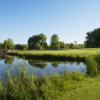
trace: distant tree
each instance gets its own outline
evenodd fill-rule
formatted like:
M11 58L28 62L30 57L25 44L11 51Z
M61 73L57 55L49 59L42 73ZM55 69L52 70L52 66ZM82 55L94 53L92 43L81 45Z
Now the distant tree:
M72 44L71 42L69 45L70 48L73 48L74 46L73 42Z
M66 45L66 49L69 49L69 45Z
M70 44L64 44L66 45L66 49L68 49Z
M28 49L28 45L26 44L16 44L14 45L15 49L20 50L27 50Z
M84 48L84 44L79 44L79 48Z
M26 50L28 49L28 45L27 44L23 44L23 49L27 49Z
M56 49L60 48L60 44L58 35L57 34L53 34L51 37L51 44L50 42L51 48L58 48Z
M24 45L18 44L13 45L15 46L15 49L19 50L23 50L24 47L22 46Z
M9 39L5 40L4 41L3 47L5 51L6 49L6 51L10 49L13 49L14 47L13 40L8 38Z
M66 48L66 46L64 42L60 41L60 48Z
M41 48L41 47L44 48L47 46L46 40L46 36L42 33L38 35L35 35L29 38L28 41L28 48L30 49L34 49ZM40 46L40 47L39 47L39 46Z

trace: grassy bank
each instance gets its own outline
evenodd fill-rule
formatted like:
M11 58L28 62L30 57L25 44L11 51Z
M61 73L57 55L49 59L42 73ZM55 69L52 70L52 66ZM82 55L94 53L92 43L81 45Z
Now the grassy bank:
M29 71L27 68L25 64L26 63L19 64L18 68L15 69L13 74L9 71L7 69L7 81L5 86L2 86L2 84L0 81L0 99L3 100L81 100L99 100L100 98L100 77L98 69L99 69L99 61L94 58L90 56L89 55L86 59L87 66L88 72L87 74L83 73L83 74L79 72L75 71L67 73L67 72L65 69L64 72L65 73L55 74L54 73L48 76L46 74L37 77L32 71L31 68Z
M97 54L97 52L100 52L100 49L98 48L85 48L83 49L74 49L60 50L31 50L25 51L21 50L23 51L17 50L10 50L7 52L12 52L17 53L17 52L21 54L30 54L28 53L35 54L62 54L62 55L66 54L70 54L77 55L77 54L84 55L84 53L87 54L87 53L92 54Z
M21 57L25 56L23 57L28 58L43 59L49 59L47 60L51 59L56 60L54 59L59 60L79 60L83 61L85 57L85 56L90 55L96 55L100 54L100 49L96 48L91 48L93 49L89 48L85 48L87 49L75 49L61 50L34 50L30 51L32 50L28 51L20 51L14 50L16 51L12 50L14 51L9 50L7 53L13 55L17 55Z

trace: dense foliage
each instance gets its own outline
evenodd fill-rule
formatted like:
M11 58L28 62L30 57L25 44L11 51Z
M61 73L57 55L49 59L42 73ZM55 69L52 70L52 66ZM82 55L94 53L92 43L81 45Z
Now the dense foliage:
M50 42L51 48L58 48L56 49L60 48L60 44L58 35L57 34L53 34L51 37L51 44Z
M88 48L96 48L100 47L100 28L96 29L93 30L95 31L87 32L86 37L85 46Z
M0 42L0 49L4 48L3 47L3 43Z
M14 47L15 45L15 49L20 50L27 50L28 49L28 45L26 44L20 45L22 44L15 44Z
M47 45L46 40L46 36L42 33L38 35L34 35L28 39L28 47L30 50L33 49L38 49L45 48Z
M60 48L66 48L66 46L64 42L60 41Z
M4 40L3 47L4 50L6 51L10 49L14 49L14 47L13 40L8 38L7 40Z

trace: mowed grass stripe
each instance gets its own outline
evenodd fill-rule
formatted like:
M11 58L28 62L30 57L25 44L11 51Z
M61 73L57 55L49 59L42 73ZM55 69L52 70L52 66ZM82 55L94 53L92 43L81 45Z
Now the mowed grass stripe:
M66 54L67 55L73 54L74 55L79 55L77 54L82 55L92 54L95 55L99 53L100 53L100 49L96 48L96 49L93 48L89 49L91 48L87 48L85 49L75 49L61 50L35 50L23 51L17 50L19 51L15 50L10 50L7 52L18 52L20 54L31 54L29 53L34 54L42 54L40 55L47 54L52 54L50 55L54 54L58 54L57 55L59 54L62 55Z

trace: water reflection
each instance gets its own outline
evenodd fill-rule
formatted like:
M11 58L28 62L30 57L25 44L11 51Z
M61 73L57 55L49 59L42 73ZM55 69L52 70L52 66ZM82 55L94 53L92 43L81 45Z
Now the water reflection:
M1 60L5 59L5 55L1 54L0 55L0 60Z
M70 62L70 65L72 65L76 62L72 61L74 62Z
M5 64L12 64L14 60L14 57L10 56L5 56L5 62L4 60Z
M56 61L52 63L52 66L56 68L57 67L58 67L59 62Z
M45 62L40 61L28 60L29 64L35 67L40 67L38 68L44 69L46 67L47 63Z
M26 66L29 68L33 68L36 72L37 75L39 75L44 72L46 72L48 74L52 73L50 72L55 73L59 73L60 71L62 72L64 71L64 67L67 71L67 72L72 71L76 70L74 71L86 72L86 66L84 62L78 62L74 61L76 62L72 61L73 62L69 61L54 61L50 60L50 61L43 60L39 60L27 59L27 60L19 58L20 57L16 57L4 55L2 56L0 56L0 75L4 75L2 74L6 72L6 68L7 68L12 71L13 71L15 66L18 66L18 63L22 63L23 61L28 64Z

